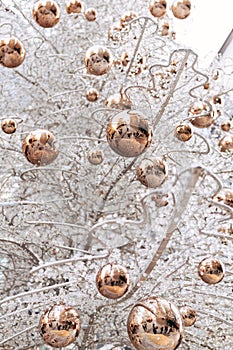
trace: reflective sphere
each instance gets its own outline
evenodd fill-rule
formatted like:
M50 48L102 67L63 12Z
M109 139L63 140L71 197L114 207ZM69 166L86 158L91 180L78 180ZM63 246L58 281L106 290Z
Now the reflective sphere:
M117 114L113 117L108 125L106 132L107 139L110 146L113 151L122 156L127 157L136 157L143 153L150 145L152 141L152 132L150 128L149 124L142 113L138 111L125 110Z
M184 323L185 326L188 327L192 326L196 321L196 311L192 308L188 306L184 306L180 308L180 312L182 316Z
M98 165L102 163L104 159L104 157L102 151L99 150L89 151L87 158L88 156L88 160L91 164L95 165Z
M80 332L80 319L79 315L76 310L72 307L64 304L58 304L48 308L45 312L41 317L39 323L39 331L41 336L46 344L56 348L60 348L65 347L74 342L78 336Z
M89 8L85 11L84 15L86 19L87 20L91 22L96 20L97 16L97 12L95 8Z
M229 120L225 120L227 121L222 122L221 127L222 130L227 132L228 130L229 132L232 126L231 121Z
M189 121L196 127L201 128L205 128L210 126L213 124L215 117L215 110L206 103L201 101L197 101L192 104L189 109L189 116L193 118Z
M34 20L42 27L47 28L49 28L54 27L58 22L60 18L60 11L58 6L56 2L51 0L46 0L48 1L39 1L34 5L33 12L32 11Z
M225 272L225 268L222 262L219 260L213 257L208 257L210 258L205 258L199 263L198 268L198 273L200 277L205 283L210 284L214 284L218 283L223 279Z
M222 152L232 152L233 150L233 135L227 135L220 139L218 146L219 145L221 153Z
M233 207L233 190L229 188L224 188L213 198L216 199L220 202L223 201L225 205L227 205L231 207Z
M84 8L83 2L78 0L70 0L66 5L66 10L68 14L74 13L77 14L82 12Z
M17 124L15 120L11 119L4 119L2 122L1 126L4 133L5 132L7 134L11 134L15 133L15 132L17 128Z
M110 70L113 62L113 58L111 52L106 48L102 46L93 46L87 50L84 61L88 74L101 75L108 73Z
M171 7L174 16L179 19L183 19L187 18L190 14L191 10L191 2L188 0L177 0L173 3L172 8Z
M131 311L128 318L127 327L129 337L134 347L138 350L175 350L180 344L183 337L183 322L182 317L177 307L172 303L162 298L156 297L153 297L137 302Z
M0 40L0 64L5 67L9 68L13 68L17 67L22 64L25 58L26 53L22 43L16 38L14 37L9 38L11 39L4 39Z
M183 142L185 142L189 140L192 136L193 134L193 130L190 125L184 124L177 126L175 131L175 135L177 139Z
M166 12L167 4L166 0L153 0L150 2L149 9L150 11L153 16L158 18L164 16Z
M126 269L122 266L121 265L108 263L99 270L96 277L96 285L98 290L101 294L107 298L112 299L116 299L122 297L127 291L129 287L129 275Z
M166 162L161 158L158 157L153 160L147 159L142 160L142 161L137 170L136 175L137 173L137 179L145 186L151 188L156 188L160 186L166 179L168 175L168 170Z
M105 101L105 106L108 108L115 108L123 110L126 109L130 109L132 104L130 100L128 99L126 95L119 93L115 93L117 94L110 95Z
M22 145L22 149L23 153L29 162L38 166L43 165L47 165L53 162L57 157L59 152L55 149L54 144L55 139L53 134L50 131L38 129L29 133L24 139Z
M94 88L89 88L91 89L87 90L86 95L87 100L91 102L93 102L97 101L99 96L99 92L98 90Z

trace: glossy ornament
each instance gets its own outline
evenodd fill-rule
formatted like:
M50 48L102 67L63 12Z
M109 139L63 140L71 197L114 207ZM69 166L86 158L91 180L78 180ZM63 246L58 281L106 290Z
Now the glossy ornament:
M153 0L150 2L149 9L150 11L153 16L159 18L165 15L166 14L167 4L166 0Z
M22 145L22 149L23 153L29 162L35 165L41 166L51 164L57 157L59 152L56 150L54 145L55 139L54 135L50 132L42 129L38 129L29 133L24 139Z
M107 140L112 150L118 154L125 157L136 157L142 154L150 145L152 141L152 132L148 122L143 114L138 111L126 110L117 114L113 117L108 125L106 132Z
M88 160L91 164L95 165L98 165L102 163L104 159L103 152L100 150L89 151L87 158L88 156Z
M11 39L4 39L0 40L0 64L5 67L9 68L13 68L17 67L22 64L25 58L26 53L23 45L17 38L13 37L9 38Z
M138 350L172 350L177 349L181 342L183 337L183 322L182 317L177 307L172 303L160 297L151 297L147 299L142 300L135 304L129 315L127 325L128 334L132 344Z
M224 188L213 198L215 199L219 201L219 202L223 202L224 204L229 206L233 208L233 190L229 188Z
M218 283L223 279L225 272L225 268L222 262L219 260L213 257L207 257L209 258L205 258L199 263L198 268L198 273L200 277L205 283L210 284L214 284Z
M173 14L176 18L180 19L184 19L188 17L190 15L191 11L191 2L188 0L176 0L173 4L171 8Z
M189 111L189 116L191 117L190 122L191 122L193 126L200 128L206 128L212 125L215 119L215 111L211 105L202 101L196 101L190 106Z
M66 10L68 14L72 14L73 13L78 14L82 12L83 12L84 6L82 1L76 0L70 0L66 5Z
M117 94L110 95L105 101L105 106L108 108L114 108L123 110L126 109L130 109L132 104L130 100L129 100L125 94L119 93L115 93Z
M220 139L219 144L218 143L221 152L233 152L233 135L228 135L224 136L224 137Z
M111 299L117 299L122 297L127 291L129 287L129 275L125 267L121 266L122 265L109 263L105 265L98 271L96 278L96 285L99 292L105 297Z
M196 321L196 311L192 308L188 306L184 306L180 308L180 312L184 322L185 327L189 327L193 325Z
M55 26L58 22L60 18L60 11L58 6L56 2L51 0L39 1L34 5L33 12L33 17L37 24L44 28L51 28Z
M145 186L151 188L156 188L162 185L163 183L166 179L168 175L168 168L166 162L161 158L158 157L153 160L151 159L146 159L142 160L141 164L138 166L136 174L137 174L137 179Z
M102 46L93 46L87 50L84 61L85 65L87 69L87 73L99 76L108 73L112 67L113 59L111 52L106 48Z
M2 122L1 126L4 133L5 132L7 134L11 134L15 133L15 132L17 128L17 124L15 120L11 119L4 119Z
M61 303L53 306L46 310L45 312L41 317L39 323L39 331L41 336L46 344L55 348L62 348L67 346L75 341L78 336L80 332L80 318L78 312L72 307Z
M186 141L190 140L193 135L193 130L191 126L187 124L183 124L178 126L177 126L175 131L175 135L177 139L183 142L188 142Z
M96 102L98 100L99 96L99 92L98 90L94 88L89 88L91 89L87 90L86 95L87 100L91 102Z
M231 130L232 126L231 121L229 120L225 120L227 121L222 122L221 127L222 130L227 132Z
M91 22L96 20L97 16L97 12L95 8L89 8L85 11L84 15L86 19L86 20Z

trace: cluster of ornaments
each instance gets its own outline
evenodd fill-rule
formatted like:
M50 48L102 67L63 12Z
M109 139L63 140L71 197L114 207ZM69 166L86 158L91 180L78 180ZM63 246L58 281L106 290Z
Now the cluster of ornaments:
M185 327L193 326L196 321L196 312L192 307L185 305L179 308L171 302L163 298L153 296L138 301L133 307L128 315L127 326L128 335L131 342L136 350L174 350L178 348L182 341ZM80 334L81 328L80 314L73 307L60 303L52 306L43 313L39 322L39 332L45 343L55 348L60 348L65 347L74 342ZM130 284L129 273L125 267L116 263L108 263L99 269L96 275L96 286L100 294L104 297L114 300L121 298L126 294L129 289ZM215 257L206 257L198 264L198 273L203 282L210 284L217 284L224 278L225 270L223 263Z

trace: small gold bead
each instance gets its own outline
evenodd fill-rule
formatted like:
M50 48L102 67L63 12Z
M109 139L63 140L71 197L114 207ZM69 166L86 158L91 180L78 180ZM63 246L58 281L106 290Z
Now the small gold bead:
M215 119L215 110L213 106L201 101L197 101L192 104L189 109L189 116L194 117L190 119L191 124L196 127L201 128L206 128L212 125Z
M153 16L159 18L165 15L167 7L167 3L166 0L153 0L150 2L149 9L150 11Z
M198 273L200 277L205 283L210 284L216 284L220 282L223 278L225 273L225 268L222 262L219 260L213 257L207 257L209 258L205 258L199 263L198 268Z
M91 102L94 102L98 100L99 96L99 92L98 90L94 88L89 88L91 89L87 90L86 95L87 100Z
M121 16L120 21L121 26L124 27L130 22L134 19L138 17L138 16L135 12L131 11L129 11L125 13Z
M180 312L182 316L184 323L185 327L189 327L193 325L196 321L196 311L192 308L188 306L184 306L180 308Z
M82 12L83 12L84 6L82 1L76 0L70 0L66 5L66 10L68 14L72 14L73 13L78 14Z
M94 165L98 165L102 163L104 159L103 152L100 150L94 150L89 152L87 157L89 162Z
M176 0L173 4L171 8L174 16L179 19L183 19L187 18L190 14L191 10L191 2L188 0Z
M190 140L193 135L193 130L190 125L184 124L177 126L175 130L175 135L177 139L183 142L188 142L186 141Z
M42 27L47 28L51 28L55 26L58 22L60 18L60 11L58 6L56 2L51 0L39 1L34 5L33 10L33 17L36 22Z
M122 266L118 264L115 264L109 263L105 265L98 271L96 278L96 285L98 290L101 294L107 298L112 299L117 299L122 297L127 291L129 287L129 275L126 269Z
M112 66L113 62L113 58L111 52L106 48L102 46L93 46L88 49L85 56L84 61L88 73L91 74L99 76L105 74L109 72Z
M146 159L142 160L142 161L138 167L136 172L137 178L144 186L151 188L156 188L162 185L167 178L168 174L168 168L166 162L161 158L158 157L152 160L148 159Z
M84 15L86 19L86 20L91 22L96 20L97 16L97 12L95 8L89 8L85 11Z
M9 38L11 39L4 39L0 40L0 64L5 67L9 68L13 68L17 67L22 64L25 58L26 53L23 45L17 38L13 37Z
M5 132L7 134L11 134L15 133L15 132L17 128L17 124L15 120L11 119L4 119L2 122L1 126L4 133Z
M219 145L221 153L222 152L233 152L233 135L227 135L220 139L218 146Z
M221 127L222 130L227 132L230 131L230 130L232 126L231 121L229 120L225 120L227 121L222 122Z

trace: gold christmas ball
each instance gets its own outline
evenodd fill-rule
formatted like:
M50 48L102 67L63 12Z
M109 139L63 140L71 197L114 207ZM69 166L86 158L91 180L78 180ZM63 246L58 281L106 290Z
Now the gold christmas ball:
M89 162L94 165L98 165L102 163L104 159L103 152L100 150L94 150L89 152L87 157Z
M232 152L233 150L233 135L227 135L220 139L218 146L219 145L221 153L222 152Z
M89 8L85 11L84 15L86 19L86 20L91 22L96 20L97 16L97 12L95 8Z
M88 49L85 56L84 62L87 69L87 73L99 76L108 73L110 70L113 62L113 58L111 52L106 48L102 46L93 46Z
M38 166L42 165L47 165L53 162L57 157L59 152L55 148L54 143L55 139L53 134L50 131L38 129L29 133L24 139L22 145L22 149L23 153L29 162L33 164Z
M166 162L161 158L158 157L153 160L147 159L142 160L141 164L138 167L136 172L137 178L144 186L151 188L156 188L163 184L163 183L166 179L168 175L168 168Z
M225 120L227 121L222 122L221 127L222 130L227 132L230 131L230 130L232 126L231 121L229 120Z
M5 67L9 68L13 68L17 67L22 64L25 58L26 53L22 43L16 38L14 37L9 38L11 39L4 39L0 40L0 64Z
M134 19L138 17L138 16L135 12L131 11L129 11L125 13L121 16L120 20L120 24L123 28L124 27L130 22Z
M223 201L225 205L227 205L231 207L233 207L233 190L229 188L224 188L213 198L219 201L220 202L222 202Z
M150 11L153 16L159 18L165 15L167 7L167 3L166 0L153 0L150 2L149 9Z
M187 18L190 14L191 10L191 2L188 0L176 0L173 4L171 8L174 16L179 19L183 19Z
M75 341L78 336L80 332L80 318L78 313L73 307L62 304L56 304L45 311L45 312L41 317L39 323L39 331L41 336L46 344L55 348L62 348L67 346Z
M198 273L200 277L205 283L210 284L214 284L218 283L223 279L225 272L225 268L222 262L219 260L213 257L207 257L209 258L205 258L199 263L198 268Z
M160 297L150 297L150 298L140 301L134 305L128 317L127 328L129 337L134 347L138 350L172 350L177 349L181 342L183 337L183 322L182 317L177 307L172 303Z
M17 124L15 120L11 119L4 119L2 122L1 126L4 133L5 132L7 134L11 134L15 133L15 132L17 128Z
M48 28L54 27L58 22L60 18L60 11L58 6L56 2L52 0L46 0L44 1L39 1L34 5L33 12L32 11L34 20L35 20L41 27Z
M70 0L66 5L66 10L68 14L72 14L73 13L77 14L82 12L84 8L83 2L78 0Z
M93 102L97 101L99 97L99 92L98 90L94 88L89 88L91 89L88 89L86 93L86 97L88 101Z
M192 308L188 306L183 306L181 307L180 308L180 312L184 322L185 327L189 327L193 325L196 321L196 311Z
M127 291L129 287L129 275L125 267L121 266L122 265L109 263L100 268L100 269L97 274L96 279L96 285L99 292L105 297L111 299L117 299L122 297Z
M177 139L183 142L185 142L189 140L193 135L193 130L191 126L186 124L182 124L182 125L177 126L175 130L175 135Z
M200 128L204 128L208 127L212 125L215 119L215 111L212 106L210 107L207 103L200 101L196 101L190 106L189 111L189 116L191 117L190 122L191 122L193 126Z
M125 157L136 157L142 154L150 145L152 141L152 132L150 128L149 124L144 115L140 111L125 110L115 115L111 120L108 125L106 132L107 140L112 150L118 154Z

